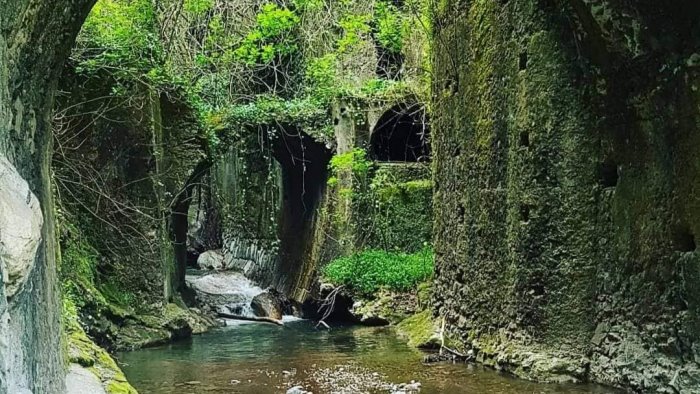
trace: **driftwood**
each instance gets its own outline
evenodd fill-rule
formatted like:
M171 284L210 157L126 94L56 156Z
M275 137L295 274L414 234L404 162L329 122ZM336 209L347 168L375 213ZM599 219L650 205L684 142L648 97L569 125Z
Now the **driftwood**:
M218 316L229 319L246 321L250 321L267 323L279 325L284 327L284 323L280 320L275 319L266 317L257 317L238 315L231 314L220 312L218 312Z

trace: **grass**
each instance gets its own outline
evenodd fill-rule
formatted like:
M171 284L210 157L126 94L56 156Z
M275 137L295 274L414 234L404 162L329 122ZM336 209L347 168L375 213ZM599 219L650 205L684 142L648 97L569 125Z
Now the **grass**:
M379 250L369 250L347 257L337 259L328 264L323 270L323 275L325 279L336 285L343 285L356 292L366 295L370 295L382 288L398 291L406 291L414 289L422 282L431 277L433 270L433 252L431 248L426 248L417 253L410 254L390 252Z

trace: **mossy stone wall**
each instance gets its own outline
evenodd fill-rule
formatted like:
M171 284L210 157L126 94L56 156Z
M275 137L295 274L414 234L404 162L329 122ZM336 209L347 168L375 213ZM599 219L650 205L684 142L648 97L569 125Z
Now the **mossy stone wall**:
M433 97L435 173L435 237L436 271L433 312L446 321L450 336L474 351L478 360L529 378L545 380L588 379L642 391L697 392L700 385L700 331L698 323L700 259L695 244L700 222L697 153L700 149L699 71L695 51L700 40L697 4L688 0L667 4L650 2L572 1L565 4L553 1L446 0L435 3L433 22L435 36Z

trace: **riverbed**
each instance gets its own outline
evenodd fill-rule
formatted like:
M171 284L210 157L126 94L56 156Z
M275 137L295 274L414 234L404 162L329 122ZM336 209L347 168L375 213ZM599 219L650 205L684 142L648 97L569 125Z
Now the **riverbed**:
M234 324L190 339L164 346L119 354L119 361L130 382L142 393L285 393L288 388L299 385L315 393L389 393L392 386L413 381L420 382L422 393L612 393L616 391L592 385L551 385L537 384L513 378L495 371L461 363L422 364L424 353L410 348L388 327L335 327L330 330L318 329L309 321L290 321L283 327L265 324Z

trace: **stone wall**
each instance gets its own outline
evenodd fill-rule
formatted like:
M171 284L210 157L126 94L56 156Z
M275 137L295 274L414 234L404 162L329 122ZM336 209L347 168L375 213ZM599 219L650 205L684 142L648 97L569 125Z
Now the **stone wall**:
M413 253L431 245L433 208L432 201L432 179L430 163L394 162L368 162L369 170L366 174L354 174L347 168L330 175L335 178L331 185L324 189L317 213L313 218L313 239L303 259L301 274L291 292L292 298L303 302L316 295L315 282L320 268L336 258L371 249ZM355 149L369 150L370 137L383 110L391 106L383 102L376 106L354 102L337 102L333 114L339 119L334 129L338 155L349 154Z
M528 378L547 380L592 380L642 391L700 392L700 327L698 323L700 260L695 244L700 216L698 150L700 55L696 52L700 39L697 4L689 0L663 6L658 2L567 1L524 1L450 0L435 2L434 103L436 286L434 290L434 313L446 322L451 339L474 352L477 360Z
M277 235L277 226L282 202L281 189L282 176L280 166L272 157L271 152L256 146L256 138L251 138L249 144L244 141L235 144L229 148L211 170L212 191L215 196L215 203L221 219L221 227L223 243L223 253L227 267L242 270L248 278L266 286L271 285L277 261L279 242Z

